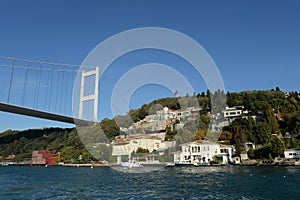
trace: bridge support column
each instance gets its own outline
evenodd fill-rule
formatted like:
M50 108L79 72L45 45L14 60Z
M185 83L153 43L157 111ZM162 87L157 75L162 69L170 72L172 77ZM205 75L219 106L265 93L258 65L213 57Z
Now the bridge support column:
M98 88L99 70L100 72L99 67L97 67L93 70L85 71L82 72L81 81L80 95L79 110L79 119L83 119L83 106L84 102L91 101L93 101L93 121L96 122L98 121ZM85 79L91 76L95 76L94 89L94 90L93 94L88 94L90 95L85 96L84 92L85 90Z

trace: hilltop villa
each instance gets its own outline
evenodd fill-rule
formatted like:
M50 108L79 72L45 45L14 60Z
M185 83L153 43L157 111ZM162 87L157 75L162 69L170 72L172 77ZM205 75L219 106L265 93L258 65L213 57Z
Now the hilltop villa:
M147 149L150 153L154 151L161 152L171 147L175 146L175 142L173 141L164 141L164 135L162 136L158 134L139 134L135 135L127 136L126 138L118 137L112 142L112 156L116 156L117 158L117 162L120 163L121 161L121 157L124 156L128 156L129 159L132 153L136 152L138 148L140 148Z

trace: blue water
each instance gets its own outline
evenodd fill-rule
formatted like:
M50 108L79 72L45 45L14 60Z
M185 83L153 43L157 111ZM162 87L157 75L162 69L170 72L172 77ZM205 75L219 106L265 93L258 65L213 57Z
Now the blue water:
M105 199L300 199L300 167L243 167L239 166L217 167L186 167L164 168L158 171L146 173L124 173L116 171L108 167L91 168L79 167L28 167L0 167L0 199Z

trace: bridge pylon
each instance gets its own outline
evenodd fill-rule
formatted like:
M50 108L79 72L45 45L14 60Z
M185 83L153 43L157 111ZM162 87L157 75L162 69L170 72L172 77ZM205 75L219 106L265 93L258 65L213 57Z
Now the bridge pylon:
M93 121L96 122L98 121L98 85L100 68L98 67L97 66L94 70L82 71L81 80L80 94L79 109L79 119L83 119L83 106L84 102L91 101L93 101ZM92 77L90 76L95 76L94 89L94 90L93 94L85 95L84 90L85 92L85 81L88 77Z

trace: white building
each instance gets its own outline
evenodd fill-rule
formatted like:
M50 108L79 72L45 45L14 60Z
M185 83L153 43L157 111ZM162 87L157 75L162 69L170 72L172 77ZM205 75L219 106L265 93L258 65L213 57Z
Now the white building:
M212 161L215 161L222 164L227 164L232 161L233 150L233 146L226 145L222 145L217 143L213 143L208 141L202 140L191 142L180 145L182 150L178 152L174 152L174 163L177 164L208 164Z
M126 156L130 157L130 155L134 152L135 152L140 148L147 149L150 153L154 151L154 150L160 152L161 152L171 147L175 146L175 142L164 141L164 139L160 136L162 135L142 134L138 134L140 135L135 135L129 136L126 138L120 138L122 137L115 139L112 143L112 156L117 156L119 163L121 160L121 156Z
M300 157L300 148L295 148L297 149L288 149L284 151L284 154L285 158L292 159L299 159Z
M226 107L226 110L221 112L224 114L223 115L224 118L237 117L243 114L243 111L244 107L242 106L237 106L233 107L230 107L232 108Z

